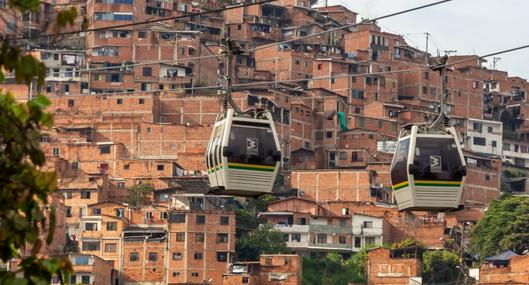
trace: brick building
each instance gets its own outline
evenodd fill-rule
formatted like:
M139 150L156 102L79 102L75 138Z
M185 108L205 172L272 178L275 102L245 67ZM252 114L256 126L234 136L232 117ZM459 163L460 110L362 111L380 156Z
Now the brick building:
M368 250L368 263L367 267L368 275L368 284L387 284L396 285L415 284L410 282L410 279L420 279L422 271L422 263L420 259L420 253L418 248L407 248L392 250L381 248Z
M300 285L302 281L302 260L299 255L281 254L261 254L259 261L251 262L238 262L231 264L229 270L223 276L223 285L249 284L252 285L270 285L275 284Z

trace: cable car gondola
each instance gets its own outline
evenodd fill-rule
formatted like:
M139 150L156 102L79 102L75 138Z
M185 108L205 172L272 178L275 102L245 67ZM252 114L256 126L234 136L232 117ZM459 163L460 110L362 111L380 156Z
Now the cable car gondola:
M446 89L446 70L448 57L444 56L432 69L440 72L441 78L440 113L438 117L431 125L419 124L405 126L400 132L396 150L391 165L391 182L395 199L399 210L414 210L437 211L454 210L459 209L466 176L466 163L455 128L444 126L449 122L445 102L447 94Z
M454 128L450 127L442 131L432 131L423 126L413 125L410 129L401 131L396 151L391 166L391 180L396 200L399 210L439 210L458 209L466 174L466 163Z
M206 163L210 187L214 189L213 193L217 194L250 197L260 196L267 193L271 193L279 170L282 159L279 142L271 114L267 111L255 111L252 115L235 113L233 109L228 109L224 114L220 115L214 125L211 137L206 152Z

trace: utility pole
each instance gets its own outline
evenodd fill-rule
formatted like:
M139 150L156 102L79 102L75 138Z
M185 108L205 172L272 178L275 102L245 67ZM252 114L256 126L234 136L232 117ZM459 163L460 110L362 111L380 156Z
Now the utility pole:
M496 66L497 62L498 62L502 59L498 57L493 57L493 70L496 70Z
M425 33L426 37L426 44L425 48L426 50L425 55L426 63L428 66L428 58L429 40L430 34L427 32Z

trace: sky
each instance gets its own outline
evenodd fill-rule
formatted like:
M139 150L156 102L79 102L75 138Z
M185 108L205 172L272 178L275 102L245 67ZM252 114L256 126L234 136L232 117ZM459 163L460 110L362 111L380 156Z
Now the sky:
M526 13L529 9L529 0L454 0L453 1L379 21L378 23L382 30L392 33L404 35L408 44L425 50L426 37L424 33L430 33L429 50L431 54L437 54L438 48L442 55L444 50L457 50L457 55L475 54L482 55L515 47L529 44L529 18ZM436 0L328 0L329 5L343 5L358 13L358 22L363 18L373 18L438 1ZM529 48L500 56L495 68L509 72L509 76L518 76L529 79ZM492 68L492 58L488 58L485 67ZM321 4L325 0L320 0Z

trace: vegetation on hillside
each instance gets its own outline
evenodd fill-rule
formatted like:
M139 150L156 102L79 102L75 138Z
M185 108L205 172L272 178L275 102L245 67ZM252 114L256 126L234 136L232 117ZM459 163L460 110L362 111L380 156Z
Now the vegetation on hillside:
M529 249L529 197L513 196L504 196L500 199L492 202L484 216L474 228L471 234L471 252L479 254L481 260L489 256L500 253L506 250L510 249L520 254Z

